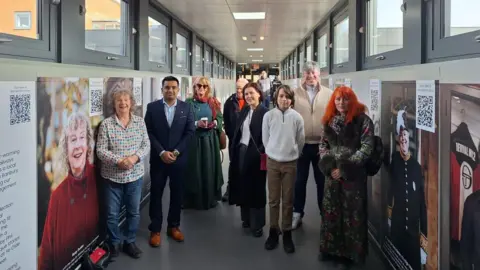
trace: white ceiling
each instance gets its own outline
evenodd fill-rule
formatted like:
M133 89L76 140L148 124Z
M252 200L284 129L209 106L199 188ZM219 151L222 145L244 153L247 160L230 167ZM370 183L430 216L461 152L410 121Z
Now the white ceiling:
M184 22L223 54L233 61L251 63L251 59L262 59L264 63L277 63L284 59L302 40L308 33L330 10L339 0L156 0ZM231 12L266 12L266 20L235 20ZM264 48L264 52L248 52L246 48L257 48ZM251 39L252 35L256 36L256 44L253 44ZM247 41L242 40L242 36L247 36ZM264 41L260 40L260 36L265 36Z

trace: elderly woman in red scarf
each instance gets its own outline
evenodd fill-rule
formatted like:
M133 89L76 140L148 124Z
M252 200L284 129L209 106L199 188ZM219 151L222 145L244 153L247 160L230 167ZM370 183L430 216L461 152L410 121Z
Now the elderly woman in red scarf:
M219 139L223 124L223 116L221 112L221 104L213 95L208 77L199 77L194 83L194 97L186 100L193 108L196 130L194 137L191 142L189 149L188 171L185 180L185 193L183 207L186 209L206 210L215 207L221 198L221 188L223 184L223 176L220 155L220 144Z

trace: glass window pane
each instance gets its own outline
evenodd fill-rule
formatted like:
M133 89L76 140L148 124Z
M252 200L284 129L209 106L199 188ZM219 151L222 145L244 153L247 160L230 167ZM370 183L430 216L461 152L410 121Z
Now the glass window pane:
M85 7L87 11L85 15L85 48L91 50L103 52L118 55L125 55L126 47L128 23L128 4L120 0L85 0Z
M196 70L201 72L202 68L201 60L201 45L200 47L197 43L195 46L195 68Z
M300 60L299 69L302 73L303 69L303 66L305 61L305 57L304 52L302 49L300 52L300 58L299 56Z
M480 17L475 14L480 10L480 1L476 0L444 0L445 5L443 10L445 18L444 26L445 24L444 32L445 30L444 36L446 37L458 35L471 32L480 30Z
M215 52L214 57L214 74L217 75L218 75L218 70L219 56L217 52Z
M404 0L371 0L367 2L367 21L366 25L367 37L366 44L367 52L367 56L375 55L399 49L403 47L403 13L400 8Z
M334 26L334 64L344 63L349 61L349 18L347 17L338 24Z
M0 1L0 18L2 18L0 25L0 33L8 34L16 36L34 39L39 39L40 37L37 17L40 17L37 0L16 0L14 1Z
M209 73L211 73L212 69L211 71L211 54L209 50L208 50L206 51L205 52L206 72Z
M313 46L309 45L307 47L307 54L306 61L312 61L312 47Z
M176 61L176 67L181 68L187 68L187 38L177 33L176 34Z
M149 27L149 61L165 64L167 63L167 45L168 47L167 40L168 36L167 35L167 27L159 22L149 17L148 19Z
M319 67L322 68L326 67L329 65L327 64L328 58L328 49L327 38L327 34L323 34L318 40L318 59Z

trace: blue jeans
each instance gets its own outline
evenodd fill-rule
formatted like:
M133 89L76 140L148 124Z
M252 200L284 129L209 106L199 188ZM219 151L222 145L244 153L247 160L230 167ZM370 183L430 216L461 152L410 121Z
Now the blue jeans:
M119 216L123 204L125 204L126 210L126 223L124 229L124 234L126 243L131 243L135 242L140 220L140 206L143 178L141 178L136 181L128 183L122 184L111 181L106 179L105 191L107 211L107 231L110 239L110 243L115 245L121 242L119 223Z

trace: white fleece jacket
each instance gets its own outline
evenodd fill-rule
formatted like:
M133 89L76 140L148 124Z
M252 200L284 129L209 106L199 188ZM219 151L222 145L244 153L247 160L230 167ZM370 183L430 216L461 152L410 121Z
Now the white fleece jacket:
M268 157L278 162L288 162L298 159L303 148L305 142L304 121L302 117L298 112L291 108L283 112L279 108L274 108L264 115L262 127L262 136L263 144L265 147L265 151Z

